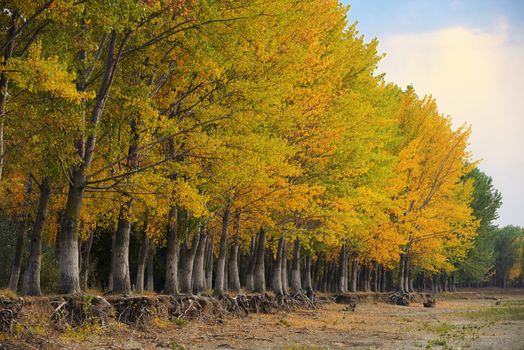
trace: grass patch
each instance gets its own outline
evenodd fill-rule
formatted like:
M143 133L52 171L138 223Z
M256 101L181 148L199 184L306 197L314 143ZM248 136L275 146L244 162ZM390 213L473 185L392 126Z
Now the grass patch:
M506 320L515 321L520 320L524 320L524 305L516 305L514 306L499 306L489 307L481 310L464 313L463 314L465 317L476 320L486 320L493 321Z
M448 334L456 328L454 325L446 322L437 322L436 324L427 322L423 322L423 329L424 329L428 331L442 335L444 335Z

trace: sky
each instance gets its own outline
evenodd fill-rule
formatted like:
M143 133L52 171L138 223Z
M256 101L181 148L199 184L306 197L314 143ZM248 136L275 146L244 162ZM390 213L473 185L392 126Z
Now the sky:
M469 148L475 160L480 160L479 168L493 178L494 186L503 194L503 203L496 224L524 226L524 4L524 0L342 0L343 5L350 3L349 22L358 22L358 30L368 41L376 37L379 42L379 52L386 54L379 66L378 73L385 73L385 81L397 83L401 88L413 83L418 96L431 95L436 99L440 113L452 116L455 127L467 123L473 128Z

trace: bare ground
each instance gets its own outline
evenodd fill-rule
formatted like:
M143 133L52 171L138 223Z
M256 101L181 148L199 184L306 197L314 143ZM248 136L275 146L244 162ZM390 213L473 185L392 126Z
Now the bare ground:
M47 340L41 344L47 348L88 349L292 349L524 349L524 290L494 290L479 290L449 294L444 293L438 296L436 308L425 308L419 303L414 303L409 306L399 306L376 302L359 303L355 311L344 311L346 305L327 303L317 310L297 310L293 312L280 312L273 314L255 314L240 318L229 318L219 322L174 322L156 318L145 328L130 327L115 323L102 328L89 328L68 332L56 337L41 336Z

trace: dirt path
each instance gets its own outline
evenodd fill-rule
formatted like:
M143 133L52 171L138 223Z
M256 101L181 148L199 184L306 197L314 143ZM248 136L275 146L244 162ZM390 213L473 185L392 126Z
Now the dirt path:
M439 297L436 308L424 308L419 303L406 307L373 302L358 304L355 312L343 311L346 305L328 304L317 310L301 310L291 313L279 313L268 315L258 314L243 318L230 318L221 323L209 323L194 321L178 325L166 320L156 320L152 326L145 330L134 329L120 325L113 325L94 334L88 332L78 335L64 335L56 345L74 349L302 349L524 349L524 292L500 295L483 291L483 294L461 293Z

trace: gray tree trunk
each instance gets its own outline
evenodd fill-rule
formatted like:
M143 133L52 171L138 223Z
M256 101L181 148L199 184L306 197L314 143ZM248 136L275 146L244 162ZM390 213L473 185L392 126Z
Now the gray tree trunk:
M300 241L297 237L294 242L293 253L293 257L291 273L291 281L290 286L292 293L296 293L302 290L301 280L300 267Z
M91 165L97 139L95 131L103 112L114 77L117 65L129 36L125 37L117 54L115 51L117 34L114 29L110 36L104 70L99 88L97 92L90 119L87 124L88 135L80 139L75 143L81 163L71 168L71 183L69 187L67 201L60 225L59 237L60 251L60 289L62 293L71 294L81 293L79 279L78 229L77 225L80 220L80 212L83 200L84 191L87 181L86 174ZM113 275L113 287L127 289L124 281L124 285L116 286ZM80 81L77 85L79 90L84 89ZM117 276L120 278L125 276Z
M254 275L256 256L256 248L257 244L256 242L256 238L252 237L251 236L249 255L248 265L247 269L245 286L247 290L252 291L254 290Z
M213 287L212 278L213 280L213 273L214 251L214 237L210 234L207 240L208 244L207 245L207 249L205 265L205 278L206 288L212 289Z
M113 286L112 293L128 294L131 292L131 288L129 264L129 248L131 224L129 217L132 204L132 199L126 204L122 205L120 212L115 239L114 261L112 266L113 270Z
M238 255L239 247L238 242L235 242L231 248L228 266L228 278L229 282L228 284L230 290L237 293L240 292L240 281L238 267Z
M36 218L33 227L31 243L30 254L27 267L24 274L23 285L23 293L26 295L41 295L40 277L41 267L42 245L42 236L48 211L50 192L49 182L48 178L44 178L40 186L40 195Z
M311 275L312 265L311 257L307 254L305 258L304 281L304 286L303 286L306 293L312 293L313 291L312 279Z
M172 206L170 210L168 216L167 245L164 292L171 295L178 295L179 291L178 278L178 260L179 256L178 235L178 211L176 206Z
M407 253L404 257L404 291L406 292L410 292L409 284L410 276L410 260L408 255Z
M204 269L205 249L207 245L207 235L204 229L201 229L200 236L193 265L192 286L193 293L199 295L204 291L205 287L205 273Z
M113 268L112 268L114 260L115 250L116 233L112 233L111 238L111 254L110 269L108 285L108 289L110 292L113 288Z
M288 279L287 260L287 243L284 239L283 241L282 248L282 254L281 271L282 287L282 291L284 295L288 295L289 287Z
M358 271L359 266L357 257L354 257L352 260L351 279L351 292L355 292L357 291Z
M28 226L28 221L30 220L29 209L29 195L32 189L31 177L27 175L25 192L23 202L23 214L17 228L17 238L15 248L15 254L11 270L10 279L9 278L8 289L16 292L18 288L20 274L24 249Z
M405 280L404 282L405 274L405 255L402 253L400 256L398 278L397 289L400 293L405 291Z
M342 293L346 293L347 291L347 268L348 256L347 248L345 244L343 244L341 249L340 258L340 271L339 275L338 291Z
M228 289L236 293L240 292L240 279L238 265L238 258L239 244L240 236L239 238L240 230L240 211L235 211L234 219L235 233L229 257L228 266Z
M154 292L154 247L151 241L148 238L149 244L148 256L147 261L147 271L146 269L147 275L146 290L150 292Z
M148 239L146 230L144 230L142 237L141 245L139 253L137 268L135 291L140 294L144 292L144 278L145 272L146 260L148 260L149 241Z
M265 235L265 231L261 227L259 234L257 246L256 251L255 270L254 275L254 287L253 291L256 292L261 293L265 292L266 287L265 284L265 271L264 267Z
M215 297L223 297L224 293L224 289L226 281L225 278L225 267L227 252L228 230L231 206L232 205L228 204L224 210L222 218L222 228L220 240L219 245L219 254L217 264L216 276L215 285L213 293Z
M188 236L183 244L184 254L183 253L181 264L179 268L179 279L180 289L182 293L192 294L192 279L194 262L196 253L199 245L200 235L195 233L193 237L193 241L190 250L187 246L187 242L190 238Z
M284 238L280 237L277 250L276 255L275 263L273 265L272 282L271 286L273 291L276 296L283 296L282 279L282 264L283 250L283 246Z
M84 245L84 248L82 252L82 259L81 270L80 277L81 275L82 288L87 291L88 285L89 266L90 254L94 237L94 231L95 230L91 229L90 235L87 241Z

